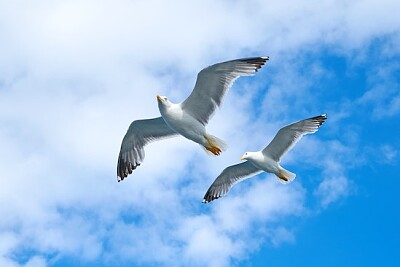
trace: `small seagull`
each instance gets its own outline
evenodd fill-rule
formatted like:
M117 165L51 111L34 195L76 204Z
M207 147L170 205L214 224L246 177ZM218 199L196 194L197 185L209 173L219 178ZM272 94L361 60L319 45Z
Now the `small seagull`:
M245 152L243 156L239 159L248 161L227 167L222 172L214 181L207 191L202 202L207 203L226 195L235 184L260 173L264 171L266 172L275 174L283 184L287 184L291 182L295 179L296 175L280 166L279 163L283 155L287 152L306 134L315 133L327 118L326 113L318 116L296 122L280 129L274 138L262 151L254 152Z
M250 76L255 74L269 59L269 57L254 57L239 59L218 63L203 69L198 74L195 86L189 97L183 102L176 104L169 101L167 97L163 96L157 96L159 110L162 117L133 121L123 139L118 159L117 170L118 182L125 178L143 162L145 156L144 147L147 143L164 138L180 135L199 144L209 153L218 156L225 147L225 143L215 136L208 134L205 127L213 114L216 108L220 106L223 98L226 93L236 79L241 76Z

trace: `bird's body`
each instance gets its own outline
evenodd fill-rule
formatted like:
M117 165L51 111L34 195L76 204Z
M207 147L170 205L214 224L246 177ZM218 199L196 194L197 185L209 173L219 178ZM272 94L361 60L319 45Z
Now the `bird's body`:
M295 174L293 174L281 167L279 163L267 155L266 155L261 151L257 151L259 152L246 152L242 158L242 160L246 159L248 161L252 164L257 168L264 171L265 172L274 174L279 178L282 183L288 183L292 181L295 177Z
M161 116L153 119L139 120L132 122L126 134L123 139L118 159L117 171L118 181L122 180L141 164L145 157L144 146L148 143L160 139L180 135L199 144L208 152L214 155L220 155L225 146L224 142L218 138L207 133L206 126L216 109L221 103L224 96L234 81L241 76L250 76L256 73L269 59L268 57L255 57L253 58L245 58L218 63L203 69L198 74L195 86L189 97L181 103L175 104L171 102L165 97L157 96L158 104Z
M291 148L306 134L315 133L327 118L326 113L318 116L296 122L286 126L280 129L274 138L263 150L255 152L246 152L241 158L241 160L246 160L246 162L230 166L224 169L222 173L216 178L205 194L203 202L207 203L227 194L233 185L245 179L255 175L261 173L262 171L275 174L279 179L279 181L285 184L289 183L295 179L296 175L280 166L281 157Z
M172 103L165 97L158 96L158 100L159 98L158 104L160 113L165 122L171 129L180 134L186 138L205 147L209 145L205 137L207 136L206 127L194 117L183 110L181 104L176 104Z
M270 158L265 156L261 151L257 151L259 152L246 152L248 156L247 155L246 160L250 162L252 164L259 169L269 173L271 173L275 174L279 172L280 165L275 161Z

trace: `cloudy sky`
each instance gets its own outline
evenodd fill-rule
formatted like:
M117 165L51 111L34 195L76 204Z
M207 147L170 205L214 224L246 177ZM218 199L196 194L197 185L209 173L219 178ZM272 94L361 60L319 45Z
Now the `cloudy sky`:
M399 266L400 260L398 253L400 234L399 195L400 77L400 4L399 0L245 1L93 1L14 1L0 0L0 267L125 266ZM147 146L145 163L123 182L117 184L116 163L121 141L132 120L159 116L155 95L167 95L172 102L180 102L191 93L198 70L214 63L249 56L270 56L270 62L255 76L237 80L209 125L209 132L225 140L230 148L219 157L210 157L197 145L181 137L161 141ZM274 176L264 173L235 186L229 195L208 204L201 204L203 195L211 183L226 166L237 163L243 152L259 150L267 144L279 128L289 123L324 113L328 113L328 119L316 134L306 136L283 160L282 165L298 175L291 185L281 185Z

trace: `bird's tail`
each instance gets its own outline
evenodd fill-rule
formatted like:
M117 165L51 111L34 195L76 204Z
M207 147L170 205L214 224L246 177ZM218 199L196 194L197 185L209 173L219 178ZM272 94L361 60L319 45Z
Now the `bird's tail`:
M212 135L208 134L207 133L204 137L208 143L203 147L207 153L215 155L220 155L222 151L226 150L227 145L226 144L224 141Z
M280 182L284 184L287 184L291 182L295 179L296 176L297 175L281 167L279 167L279 171L276 175L279 179Z

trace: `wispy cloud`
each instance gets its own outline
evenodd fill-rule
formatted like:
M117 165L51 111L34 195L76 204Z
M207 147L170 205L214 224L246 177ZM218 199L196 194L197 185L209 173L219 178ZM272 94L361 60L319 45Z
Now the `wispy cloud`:
M330 204L348 195L349 193L349 179L343 176L332 176L323 180L318 187L315 192L315 195L319 196L321 199L321 203L322 207L326 207Z
M392 117L398 115L400 112L400 93L398 73L400 69L400 64L398 64L398 57L388 58L381 64L372 68L369 87L363 96L358 100L360 104L368 107L372 107L372 118L379 119L386 117Z

